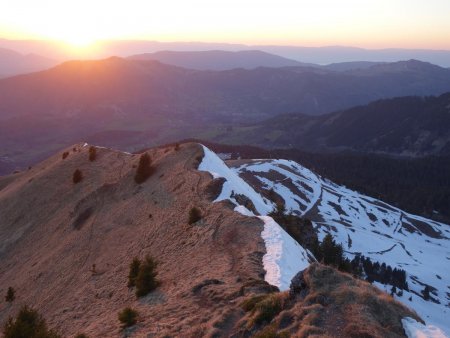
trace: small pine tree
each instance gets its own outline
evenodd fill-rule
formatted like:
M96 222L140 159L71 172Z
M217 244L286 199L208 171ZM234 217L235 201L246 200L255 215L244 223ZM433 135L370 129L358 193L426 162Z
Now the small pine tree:
M67 158L69 154L70 153L66 151L66 153L65 151L62 155L62 158L63 160Z
M87 335L83 333L81 333L77 334L74 338L88 338L88 336Z
M138 312L129 307L127 307L120 312L119 311L118 318L119 320L122 324L122 328L126 328L134 325L137 321Z
M152 257L147 255L144 261L140 264L139 271L137 275L135 280L136 290L136 296L141 297L146 295L158 287L160 283L156 278L158 273L156 269L158 264Z
M422 291L423 298L428 301L430 298L430 289L428 285L426 285Z
M176 143L174 149L175 151L179 151L180 150L180 146L179 143Z
M328 265L332 265L338 267L341 263L343 259L343 250L341 244L336 244L331 235L327 234L324 238L322 242L320 247L323 257L324 264Z
M394 297L394 293L395 295L397 291L396 286L392 286L390 293L392 297L393 295Z
M97 153L96 152L96 147L94 146L90 146L89 151L89 160L91 161L95 161Z
M81 170L77 169L76 169L73 174L73 175L72 179L74 184L80 183L83 178L83 176Z
M5 297L5 301L11 303L15 300L15 291L12 287L8 287L7 292Z
M276 217L282 217L285 215L286 211L285 203L283 202L277 202L276 205L275 209L269 214L269 216ZM275 194L274 190L272 188L269 192L270 195L272 193Z
M61 338L61 336L54 331L48 328L46 323L43 317L35 310L27 306L23 306L20 310L15 320L10 317L3 327L3 332L4 338L20 338L24 337L31 338Z
M140 184L146 181L151 175L153 171L153 169L151 165L151 159L149 154L147 153L143 153L140 158L138 167L134 178L136 183Z
M190 209L188 223L190 225L199 221L201 218L202 217L200 209L197 208L197 207L193 207Z
M136 284L136 279L138 275L141 262L136 256L131 263L130 265L130 269L128 277L128 287L134 287Z

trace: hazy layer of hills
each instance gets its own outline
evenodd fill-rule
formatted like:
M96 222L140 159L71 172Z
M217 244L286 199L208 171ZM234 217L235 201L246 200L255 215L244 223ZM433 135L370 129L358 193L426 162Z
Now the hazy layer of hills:
M306 67L259 68L253 70L237 69L226 71L198 71L166 65L155 61L142 61L110 58L98 61L71 61L45 71L0 80L0 154L3 163L27 164L50 154L57 149L81 139L89 139L101 143L114 141L114 146L138 149L150 145L195 136L212 139L223 133L216 126L232 126L236 123L247 123L263 121L281 114L297 112L316 114L329 112L367 103L376 99L401 95L425 95L438 94L450 90L450 70L418 61L409 61L377 65L367 68L340 72ZM257 144L261 136L245 132L245 139ZM295 139L286 144L281 138L296 135L297 131L291 135L281 135L280 144L290 145ZM111 138L110 133L127 137ZM314 125L317 119L306 119ZM284 119L277 119L279 125Z
M252 45L217 43L187 42L166 42L135 40L125 40L123 41L98 41L90 54L84 56L88 58L103 58L113 55L124 57L138 54L151 53L168 50L188 52L193 51L208 51L213 50L234 51L257 50L295 60L300 62L324 65L333 63L352 62L356 60L374 62L394 62L399 60L418 59L445 67L450 67L450 50L404 49L367 49L354 47L336 46L317 47ZM24 54L33 53L60 60L66 60L80 57L80 55L60 43L53 41L23 40L12 40L0 39L0 47L14 50Z
M54 66L59 62L36 54L31 54L23 55L12 50L0 48L0 78L43 70Z
M131 56L127 59L136 60L153 60L168 64L190 69L205 70L228 70L236 68L252 69L259 67L269 67L274 68L294 66L317 66L303 63L260 51L240 51L236 52L222 51L206 51L188 52L162 51L161 52L149 53Z
M436 95L450 90L450 70L433 65L413 60L373 66L369 68L340 72L305 67L259 68L251 70L237 69L226 71L196 71L167 65L154 61L136 61L114 58L96 61L73 61L62 64L47 71L0 80L0 119L30 113L37 115L48 114L58 117L88 114L93 121L97 118L99 108L103 115L117 115L118 110L130 120L136 116L146 117L156 113L164 113L166 117L183 116L204 120L229 122L258 120L284 113L300 112L304 114L321 114L347 108L382 98L410 95Z
M376 65L383 64L382 62L359 61L336 63L332 63L328 65L321 65L310 63L304 63L282 57L257 50L241 51L217 51L185 51L163 51L152 53L145 53L128 57L128 59L135 60L154 60L163 63L180 67L199 70L231 70L237 68L252 69L260 67L278 68L283 67L308 67L327 70L338 71L345 71L369 68Z
M450 155L450 94L444 94L438 97L404 97L377 101L364 106L360 106L330 114L317 117L296 114L280 116L258 124L234 129L217 137L217 141L236 143L244 139L250 144L268 147L291 147L312 150L349 150L407 156Z

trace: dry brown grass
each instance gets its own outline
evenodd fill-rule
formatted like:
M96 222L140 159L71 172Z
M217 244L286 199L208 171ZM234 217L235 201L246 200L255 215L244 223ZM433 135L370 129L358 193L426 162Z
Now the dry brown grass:
M242 304L243 308L251 313L247 316L247 327L251 330L266 334L270 337L276 337L282 332L286 332L295 337L347 337L352 338L405 337L401 319L408 316L421 320L416 314L386 294L366 282L354 279L351 275L340 272L332 268L318 264L313 264L304 272L304 278L307 286L306 295L289 298L287 293L276 293L268 295L258 295L248 299Z
M87 162L88 148L79 146L62 162L61 153L21 174L0 178L0 243L4 243L0 248L0 285L13 285L23 301L30 302L48 318L49 325L59 329L66 336L71 337L81 331L92 337L117 337L121 331L116 312L130 305L140 313L139 324L133 327L133 337L157 336L185 337L194 336L241 337L259 334L263 337L278 337L289 333L292 337L323 336L344 337L371 334L375 337L399 337L400 318L405 315L417 317L386 295L366 283L357 281L350 276L315 263L305 273L306 289L303 297L292 298L264 282L262 260L265 246L261 236L262 222L256 218L239 215L228 202L212 203L205 192L212 181L211 175L193 169L203 153L201 146L183 144L177 152L154 149L148 151L158 172L165 176L151 175L143 185L132 184L135 170L132 166L138 162L139 156L102 149L94 162ZM162 284L157 290L138 300L127 285L130 261L136 256L143 257L148 254L156 257L161 264L158 269ZM185 229L187 212L193 204L203 211L203 222ZM0 324L16 312L20 301L0 308ZM66 175L78 168L88 174L76 188ZM240 307L246 297L265 294L245 311ZM91 208L93 215L82 214ZM96 273L91 268L95 263ZM196 292L198 285L204 285Z

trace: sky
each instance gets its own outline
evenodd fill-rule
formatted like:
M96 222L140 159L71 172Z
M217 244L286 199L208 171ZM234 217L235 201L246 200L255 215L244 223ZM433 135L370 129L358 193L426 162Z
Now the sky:
M242 0L106 0L0 0L0 38L17 39L42 39L59 40L75 46L86 46L98 40L123 39L135 39L165 41L192 41L287 45L320 46L336 45L369 48L421 48L450 50L450 0Z

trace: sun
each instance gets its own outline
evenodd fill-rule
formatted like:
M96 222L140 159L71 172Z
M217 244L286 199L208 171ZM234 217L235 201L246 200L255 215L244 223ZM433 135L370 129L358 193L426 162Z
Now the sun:
M83 49L87 48L95 43L95 39L91 37L82 35L78 35L68 36L61 39L70 46L76 49Z
M94 29L87 25L77 25L73 24L69 21L64 25L58 25L58 29L43 35L52 40L58 41L67 48L75 52L82 52L87 51L93 47L98 39L97 33L98 35L98 31Z

